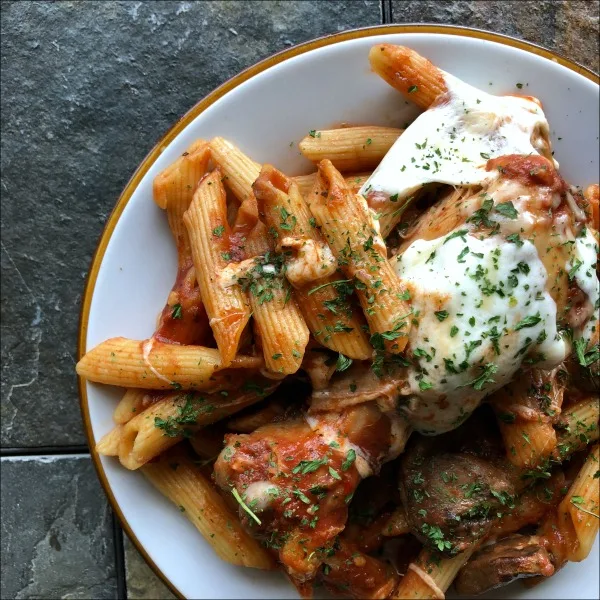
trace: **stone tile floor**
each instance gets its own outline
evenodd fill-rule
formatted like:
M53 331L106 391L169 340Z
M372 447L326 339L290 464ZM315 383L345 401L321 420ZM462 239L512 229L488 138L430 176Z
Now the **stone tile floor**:
M81 425L74 371L79 308L85 275L101 229L119 193L141 159L171 124L200 98L235 73L278 50L324 34L380 23L431 22L472 26L517 36L557 50L598 72L598 1L561 2L544 0L519 2L367 0L331 1L116 1L2 2L0 15L2 36L1 222L2 326L1 430L2 572L1 598L172 598L165 586L155 577L114 520L91 464Z

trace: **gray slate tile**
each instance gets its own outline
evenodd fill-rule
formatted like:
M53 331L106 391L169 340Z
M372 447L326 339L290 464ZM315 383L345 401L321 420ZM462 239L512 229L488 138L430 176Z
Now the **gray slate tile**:
M484 29L517 37L536 43L558 52L598 72L599 64L598 18L600 10L600 4L597 0L587 1L525 0L482 0L421 0L417 2L410 0L392 0L392 19L394 23L436 23L460 25Z
M171 600L175 597L164 584L161 580L150 568L127 536L124 536L124 545L125 565L127 592L128 600Z
M104 599L115 598L117 593L114 558L112 519L106 499L100 487L89 456L61 456L51 457L3 458L0 463L2 512L1 525L1 550L2 572L0 597L18 599L41 598Z
M192 105L225 80L256 61L290 45L339 30L380 23L380 1L323 2L316 0L308 2L31 2L3 3L1 15L3 76L1 150L2 234L2 446L31 446L84 444L77 406L76 381L73 373L79 308L85 275L101 229L119 194L138 164L159 138Z

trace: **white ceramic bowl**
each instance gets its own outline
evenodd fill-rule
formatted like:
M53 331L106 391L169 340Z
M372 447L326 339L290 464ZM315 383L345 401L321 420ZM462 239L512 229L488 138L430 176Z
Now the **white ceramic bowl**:
M348 32L296 47L256 65L216 90L188 113L142 163L123 194L108 223L92 265L83 304L80 338L80 353L115 335L139 339L149 337L175 277L176 253L164 214L152 201L152 178L177 158L194 139L219 135L232 140L258 162L270 162L291 175L306 172L311 165L299 155L296 143L309 131L344 121L359 124L400 125L416 113L399 95L370 70L367 58L370 46L381 41L411 46L445 70L486 91L499 94L521 91L539 97L544 104L563 177L581 186L598 180L598 78L574 64L539 48L493 34L435 26L389 26ZM236 568L220 560L185 517L145 481L142 475L125 469L115 460L91 452L108 497L127 531L148 561L178 595L189 598L296 598L296 592L281 574ZM517 584L486 597L519 598L598 598L598 542L591 555L584 563L571 564L536 588L528 590ZM122 391L80 381L83 414L91 448L112 426L111 414Z

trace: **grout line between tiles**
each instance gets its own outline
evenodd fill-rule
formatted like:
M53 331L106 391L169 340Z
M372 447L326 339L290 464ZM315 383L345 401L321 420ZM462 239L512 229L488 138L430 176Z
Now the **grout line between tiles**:
M118 520L111 510L113 528L114 546L115 567L117 583L117 596L118 600L127 600L127 592L126 573L124 553L124 547L123 532Z
M393 23L392 8L392 0L381 0L381 7L382 23L384 24Z
M87 445L77 445L75 446L63 446L55 447L51 446L29 447L6 447L0 448L0 457L4 458L17 457L42 456L83 455L87 455L91 454Z

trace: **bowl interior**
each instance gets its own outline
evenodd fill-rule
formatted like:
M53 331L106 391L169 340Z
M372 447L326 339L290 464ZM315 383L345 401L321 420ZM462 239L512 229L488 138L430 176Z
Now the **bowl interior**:
M232 140L258 162L270 162L290 175L309 172L312 166L298 153L297 142L311 130L342 123L401 126L418 113L370 70L367 56L371 45L382 41L410 46L431 59L438 66L492 94L527 93L541 98L551 127L556 157L560 163L562 176L572 183L584 186L598 179L598 85L561 65L511 46L470 37L426 33L388 34L347 40L306 52L272 66L225 94L184 127L153 163L131 196L110 236L95 283L87 291L93 294L89 315L86 345L88 349L110 337L119 336L141 339L150 336L175 277L176 255L164 213L152 202L152 178L177 158L193 140L219 135ZM298 595L281 574L237 568L219 560L186 518L146 482L140 473L126 471L117 461L101 457L99 466L125 520L154 563L185 597L258 598L294 598ZM539 587L530 590L514 585L488 597L534 598L595 597L598 589L598 541L591 556L583 563L571 564ZM93 384L84 384L93 439L97 440L112 428L112 412L123 391Z

